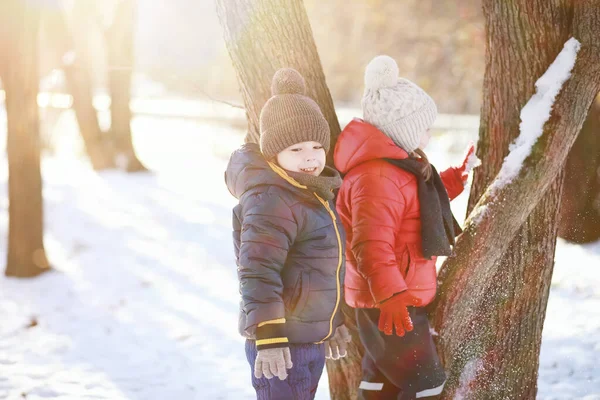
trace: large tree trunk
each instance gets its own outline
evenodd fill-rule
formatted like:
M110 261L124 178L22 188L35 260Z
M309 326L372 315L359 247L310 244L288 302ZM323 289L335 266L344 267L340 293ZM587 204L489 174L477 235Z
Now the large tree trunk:
M306 78L308 95L318 103L331 128L332 147L340 130L332 99L327 85L304 6L302 0L243 0L232 3L221 0L216 0L217 10L224 33L225 39L239 82L248 120L247 142L258 142L259 134L259 118L262 107L271 96L270 88L272 75L281 67L293 67ZM331 163L333 151L327 160Z
M600 97L598 97L590 109L588 116L568 158L565 168L565 180L560 209L559 236L567 240L577 243L587 243L600 239Z
M318 103L331 128L331 148L327 163L332 164L333 149L340 129L333 103L324 75L302 0L242 0L234 2L223 0L216 0L217 10L224 34L229 53L236 71L246 110L248 125L247 142L258 142L259 134L259 118L261 109L270 96L271 79L275 72L281 67L293 67L306 78L308 95ZM346 358L341 362L327 362L331 394L334 399L356 399L358 386L361 378L360 367L363 349L357 334L353 311L344 304L343 309L353 340Z
M60 66L64 71L68 88L73 98L73 107L84 144L91 163L96 171L115 167L113 152L103 135L100 127L97 114L93 104L93 89L91 73L86 58L81 54L80 41L74 40L73 34L85 34L85 32L72 32L68 26L64 9L60 8L44 9L43 17L43 33L53 48L58 54L58 59L62 61Z
M18 0L4 0L0 11L10 43L3 47L8 49L8 64L0 70L6 93L6 105L8 132L7 143L9 178L9 230L7 264L5 272L7 276L32 277L49 270L49 266L43 245L43 217L42 184L40 165L40 145L37 97L38 91L38 38L40 18L40 11L26 2Z
M111 25L106 32L106 36L108 67L108 79L111 102L110 108L111 114L111 125L110 134L117 152L117 164L129 172L135 172L147 170L137 157L133 145L130 125L131 121L130 101L131 97L131 84L134 55L134 46L135 14L136 2L132 0L123 0L118 5Z
M534 399L537 391L537 374L542 331L553 265L558 211L562 187L562 166L600 86L600 57L593 45L599 30L600 14L592 1L483 0L488 39L482 115L478 153L484 164L475 175L469 207L473 212L467 221L465 231L456 244L454 257L449 258L440 271L441 284L434 316L434 325L439 334L440 353L449 377L443 396L448 399L458 397L466 399ZM551 118L544 126L544 135L536 143L515 180L500 190L485 190L499 172L509 144L519 133L519 112L534 92L534 83L545 71L572 34L582 43L572 75L557 98Z

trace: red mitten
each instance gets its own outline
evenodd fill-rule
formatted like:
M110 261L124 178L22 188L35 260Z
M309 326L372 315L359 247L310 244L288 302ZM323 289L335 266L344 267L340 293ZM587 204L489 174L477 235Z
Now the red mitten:
M392 335L393 331L393 327L395 327L396 335L401 337L405 335L405 332L409 332L413 330L413 325L407 307L410 306L419 306L422 304L422 300L413 295L408 291L404 291L381 303L380 308L380 315L378 327L380 331L382 331L387 335Z
M459 173L464 186L466 184L470 171L481 164L481 160L476 157L475 152L475 147L473 143L471 143L468 148L463 162L460 166L456 167L456 172Z

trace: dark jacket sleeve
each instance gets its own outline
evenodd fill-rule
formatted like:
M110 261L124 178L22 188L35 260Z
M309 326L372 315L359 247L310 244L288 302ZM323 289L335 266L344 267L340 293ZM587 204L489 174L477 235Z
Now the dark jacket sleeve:
M285 330L285 309L282 297L283 285L281 274L289 251L296 238L297 225L290 207L276 194L265 193L250 196L243 201L238 262L238 274L244 311L246 315L246 332L256 331L257 349L287 346L288 342Z

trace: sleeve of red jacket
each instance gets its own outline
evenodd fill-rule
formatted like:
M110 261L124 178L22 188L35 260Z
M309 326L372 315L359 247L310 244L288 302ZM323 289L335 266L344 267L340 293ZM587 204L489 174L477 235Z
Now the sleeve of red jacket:
M374 174L365 174L354 183L351 190L352 239L351 248L357 263L358 272L368 281L371 293L376 303L382 302L397 293L407 290L407 286L401 273L395 255L395 240L396 224L401 221L405 210L405 203L402 194L397 186L389 178Z
M452 200L462 193L464 189L464 182L462 178L461 174L456 167L451 167L440 173L440 176L448 194L450 200Z

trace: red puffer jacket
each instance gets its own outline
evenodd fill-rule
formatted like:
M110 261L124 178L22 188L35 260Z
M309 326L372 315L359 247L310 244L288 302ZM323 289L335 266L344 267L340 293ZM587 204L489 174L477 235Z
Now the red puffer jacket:
M346 302L353 308L373 308L392 296L407 289L420 298L425 306L433 300L436 290L436 258L425 259L422 252L420 210L416 179L414 175L387 162L383 158L404 159L409 155L375 127L357 118L348 124L339 137L335 148L334 159L336 168L346 176L338 194L337 209L347 234L345 292ZM455 168L449 168L440 174L449 196L452 200L463 191L462 179Z

